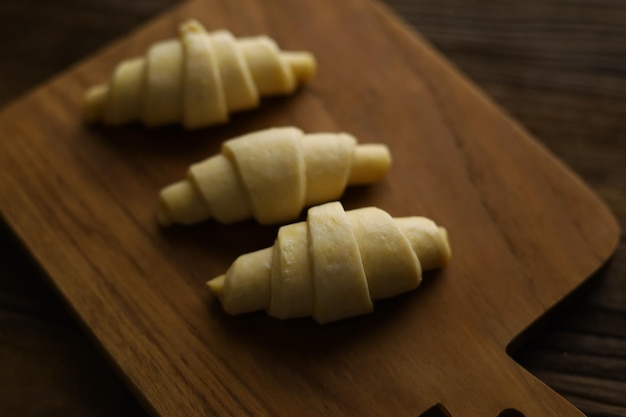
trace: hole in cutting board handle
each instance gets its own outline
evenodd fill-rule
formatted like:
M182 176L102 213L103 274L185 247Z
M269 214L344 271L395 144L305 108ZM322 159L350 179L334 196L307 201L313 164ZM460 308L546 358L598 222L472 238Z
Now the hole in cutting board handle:
M430 408L420 415L419 417L452 417L450 414L442 404L437 404ZM497 417L525 417L524 414L515 409L509 408L500 412Z
M436 405L430 408L420 415L419 417L452 417L442 404L436 404Z
M498 417L525 417L524 414L517 410L511 408L501 411L498 415Z

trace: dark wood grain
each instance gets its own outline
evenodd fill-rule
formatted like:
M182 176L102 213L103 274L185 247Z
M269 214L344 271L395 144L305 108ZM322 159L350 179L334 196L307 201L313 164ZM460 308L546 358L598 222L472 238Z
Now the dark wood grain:
M397 2L394 6L437 46L590 183L611 206L623 223L625 216L624 201L623 72L620 13L624 13L618 2L545 2L502 8L461 1L442 4L438 2ZM104 415L125 414L134 409L124 390L114 391L109 398L109 387L120 383L105 367L58 365L84 354L87 362L96 364L104 360L100 354L92 352L65 314L49 314L63 309L54 296L49 295L29 261L13 261L24 256L8 239L5 263L9 265L3 297L3 347L8 354L0 356L6 363L0 376L5 384L0 413L42 415L42 410L59 410L59 415L91 408ZM541 333L522 346L517 355L521 362L590 415L624 415L624 357L618 348L624 340L624 247L622 243L613 262L599 277L599 283L576 300ZM132 6L109 2L94 6L71 1L78 15L70 19L42 4L31 2L17 6L5 1L0 6L7 24L1 26L7 47L2 49L19 58L3 61L3 68L9 68L1 90L6 101L51 73L63 68L109 39L127 31L164 5L156 3L128 11ZM37 54L28 53L34 46L19 36L24 30L24 21L33 22L37 39L47 39ZM40 373L52 351L59 368L47 367ZM89 392L95 374L105 382ZM45 353L38 349L43 346L51 346ZM30 366L15 366L26 361ZM108 12L111 20L101 18ZM30 401L36 395L41 402Z
M589 183L610 206L622 224L626 224L626 73L626 30L622 24L626 15L624 4L616 1L552 1L497 4L474 1L450 1L443 8L440 2L389 0L397 12L419 30L492 97ZM523 365L591 416L626 416L626 360L623 347L626 342L626 244L623 237L611 264L598 275L595 287L589 288L514 355Z

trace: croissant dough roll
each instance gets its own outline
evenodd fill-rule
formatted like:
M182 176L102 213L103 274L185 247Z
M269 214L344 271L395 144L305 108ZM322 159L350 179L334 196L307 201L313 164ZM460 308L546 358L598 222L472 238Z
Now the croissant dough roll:
M320 324L371 312L373 308L373 300L391 297L417 288L422 281L422 271L441 267L447 263L451 253L446 230L425 217L393 218L383 210L373 207L368 207L345 212L340 202L331 202L309 209L306 221L281 227L273 247L243 255L236 259L225 275L218 276L207 283L212 292L218 296L226 312L236 314L266 309L269 315L282 319L311 316Z
M173 223L191 224L211 218L227 224L253 217L262 224L284 223L296 219L305 207L340 198L347 185L372 183L381 180L391 164L391 158L388 148L381 144L369 144L359 145L353 136L343 133L329 133L305 134L295 127L283 127L259 131L226 141L223 145L222 153L190 166L186 179L165 187L160 193L158 219L163 226Z
M208 33L200 23L192 19L181 24L178 38L158 42L151 46L143 57L122 61L115 70L109 83L92 87L87 92L85 98L85 117L88 122L100 122L110 125L118 125L139 120L149 127L181 122L188 130L227 122L231 113L257 107L261 96L286 95L293 93L299 85L309 80L315 74L316 64L313 54L303 51L282 51L272 39L266 36L248 37L236 39L230 32L223 30Z

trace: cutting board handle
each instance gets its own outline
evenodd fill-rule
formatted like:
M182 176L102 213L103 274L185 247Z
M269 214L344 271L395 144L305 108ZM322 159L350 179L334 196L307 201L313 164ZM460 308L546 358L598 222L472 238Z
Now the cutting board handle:
M477 399L478 395L465 395L459 394L445 398L422 413L418 417L557 417L585 417L583 413L554 391L507 356L497 367L497 371L493 373L493 379L485 379L474 384L467 390L485 394Z

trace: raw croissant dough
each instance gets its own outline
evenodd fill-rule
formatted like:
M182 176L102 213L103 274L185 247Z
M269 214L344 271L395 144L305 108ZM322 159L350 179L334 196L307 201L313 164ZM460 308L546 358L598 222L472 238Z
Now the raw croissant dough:
M269 314L280 319L311 316L320 324L370 312L373 308L373 300L391 297L415 288L421 283L422 271L442 267L451 256L446 230L425 217L393 218L383 210L373 207L362 208L345 212L338 201L309 208L307 221L280 227L275 246L240 256L226 273L209 281L208 286L219 298L226 312L236 314L266 309Z
M161 191L158 219L163 226L173 223L191 224L213 217L218 221L227 224L254 217L262 224L284 223L296 219L304 207L339 199L347 185L372 183L381 179L391 165L391 158L388 148L381 144L368 144L358 145L354 137L344 133L329 133L305 134L294 126L263 130L229 140L222 145L222 153L190 166L186 179L168 186Z
M171 39L154 44L143 57L123 61L116 68L109 84L92 87L86 94L85 115L88 122L101 121L106 124L117 125L137 120L151 126L180 122L187 128L191 129L227 122L229 113L258 107L260 96L291 94L300 84L313 77L316 65L313 55L307 52L281 51L273 40L265 36L235 39L230 32L222 30L209 33L196 20L188 20L181 25L179 39Z

